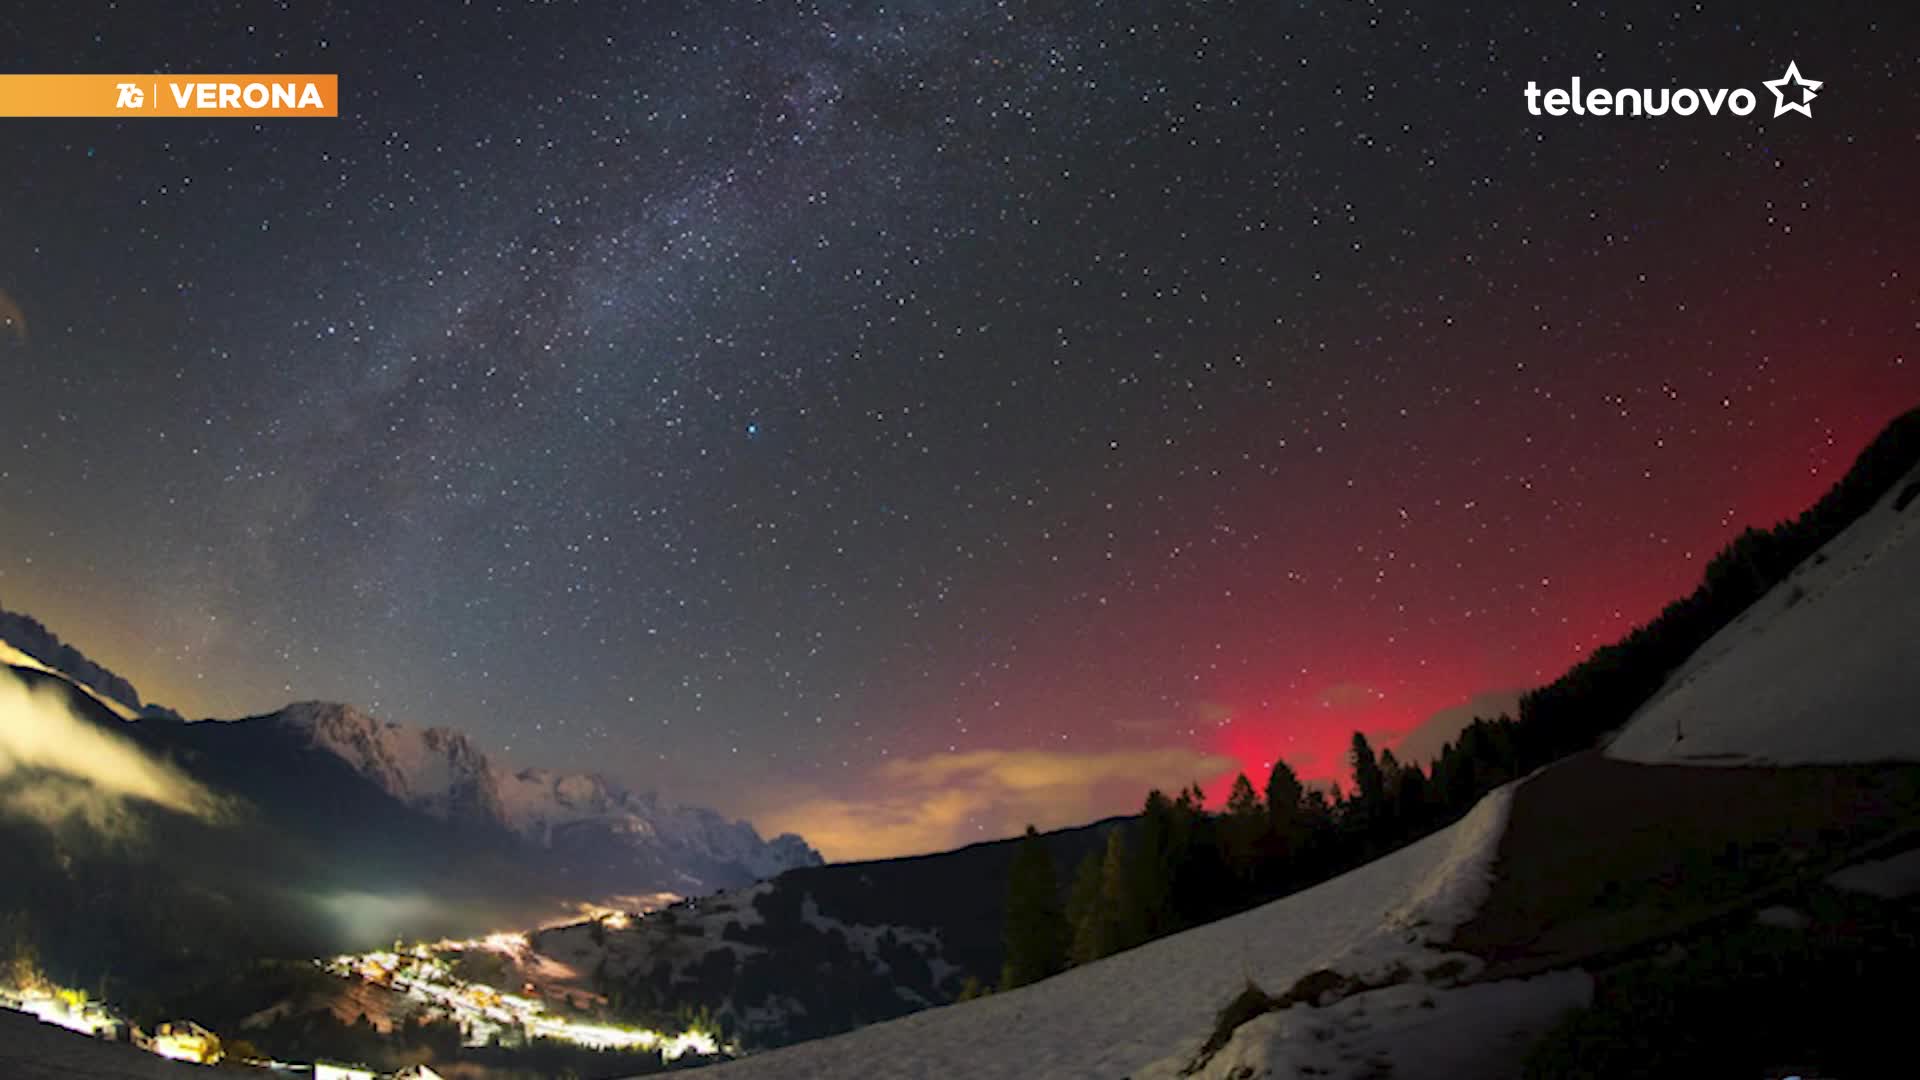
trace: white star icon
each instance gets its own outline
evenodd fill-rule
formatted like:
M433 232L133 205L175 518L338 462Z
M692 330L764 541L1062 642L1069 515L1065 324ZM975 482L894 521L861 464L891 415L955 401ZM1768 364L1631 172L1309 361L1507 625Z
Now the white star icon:
M1785 74L1778 79L1766 81L1762 84L1772 91L1776 99L1776 106L1773 116L1777 118L1791 111L1797 111L1811 118L1810 104L1817 90L1824 85L1822 81L1804 79L1798 71L1796 62L1790 62ZM1785 88L1791 83L1803 94L1802 100L1789 102Z

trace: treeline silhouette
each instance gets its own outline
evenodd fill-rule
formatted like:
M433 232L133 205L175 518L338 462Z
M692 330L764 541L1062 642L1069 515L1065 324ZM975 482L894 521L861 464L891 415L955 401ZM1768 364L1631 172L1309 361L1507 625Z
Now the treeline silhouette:
M1066 884L1031 827L1009 872L1001 988L1015 987L1308 887L1405 845L1459 818L1487 791L1554 760L1590 748L1654 695L1672 670L1886 495L1920 460L1920 408L1903 414L1879 434L1832 489L1801 515L1768 529L1747 528L1708 563L1698 587L1618 642L1600 648L1556 680L1521 697L1516 715L1475 719L1425 767L1373 749L1363 734L1355 732L1349 754L1351 781L1345 790L1304 786L1286 762L1277 760L1261 792L1242 774L1236 778L1222 812L1209 812L1197 783L1171 798L1157 790L1148 794L1141 816L1111 831L1106 849L1081 861ZM986 989L971 983L963 998Z

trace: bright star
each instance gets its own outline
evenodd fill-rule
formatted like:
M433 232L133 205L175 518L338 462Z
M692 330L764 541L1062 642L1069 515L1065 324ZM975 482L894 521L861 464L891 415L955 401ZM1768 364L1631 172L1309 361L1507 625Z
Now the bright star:
M1797 62L1790 62L1785 74L1778 79L1765 81L1763 85L1767 86L1776 97L1776 107L1773 116L1776 118L1790 111L1797 111L1811 118L1810 102L1824 82L1804 79L1797 70ZM1790 82L1803 93L1804 97L1799 102L1788 102L1785 88Z

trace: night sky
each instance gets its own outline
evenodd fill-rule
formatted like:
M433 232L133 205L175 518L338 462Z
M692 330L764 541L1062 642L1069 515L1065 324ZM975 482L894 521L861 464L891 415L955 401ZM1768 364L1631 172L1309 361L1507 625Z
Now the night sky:
M1920 401L1919 32L1899 5L1517 5L940 3L891 6L783 3L10 5L0 11L0 71L339 72L340 120L0 121L0 474L0 605L33 613L156 699L194 716L242 717L306 697L351 701L394 721L460 727L513 762L590 769L808 836L834 857L920 850L1131 809L1150 784L1207 783L1284 755L1310 777L1333 778L1351 730L1390 736L1548 679L1692 586L1704 559L1745 523L1770 524L1816 498L1884 421ZM1750 87L1762 104L1751 117L1529 117L1522 90L1578 77L1589 87ZM1771 117L1770 80L1792 62L1823 85L1809 116Z

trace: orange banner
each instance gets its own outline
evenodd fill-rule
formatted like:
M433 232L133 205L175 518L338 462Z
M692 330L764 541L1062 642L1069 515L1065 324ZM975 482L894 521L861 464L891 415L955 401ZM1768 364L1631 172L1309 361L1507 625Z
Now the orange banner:
M205 118L338 117L338 76L333 74L114 75L96 74L14 75L0 75L0 117L194 117Z

